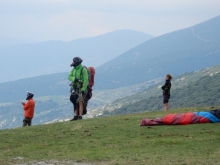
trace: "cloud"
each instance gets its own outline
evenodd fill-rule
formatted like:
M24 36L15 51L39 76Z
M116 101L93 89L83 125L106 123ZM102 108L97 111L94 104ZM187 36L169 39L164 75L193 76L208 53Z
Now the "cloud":
M130 29L145 32L156 36L183 28L185 28L204 21L220 14L219 8L220 4L219 0L171 0L120 0L103 1L103 0L52 0L21 0L17 1L11 0L0 1L0 36L7 36L21 38L30 38L36 40L62 40L67 41L84 37L93 36L115 30L120 29Z

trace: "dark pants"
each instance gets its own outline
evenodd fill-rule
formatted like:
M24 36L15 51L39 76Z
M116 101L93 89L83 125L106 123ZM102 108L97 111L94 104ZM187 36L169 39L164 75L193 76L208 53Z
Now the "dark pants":
M87 114L87 105L90 98L91 100L92 94L92 90L91 92L90 88L84 97L83 104L83 115ZM74 111L77 110L79 110L79 103L77 101L79 96L78 95L78 94L73 92L70 96L70 101L72 102L74 107Z
M23 127L27 126L31 126L32 122L32 119L25 117L23 120Z
M168 95L163 95L164 99L163 100L163 104L165 104L169 102L170 97L169 93Z

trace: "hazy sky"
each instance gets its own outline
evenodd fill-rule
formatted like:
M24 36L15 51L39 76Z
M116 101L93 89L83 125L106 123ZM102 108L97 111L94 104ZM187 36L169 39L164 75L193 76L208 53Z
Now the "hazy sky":
M214 17L220 15L220 0L0 0L0 37L7 37L20 39L37 41L56 40L70 41L75 39L93 36L120 29L129 29L144 32L152 35L157 36L173 31L191 26Z

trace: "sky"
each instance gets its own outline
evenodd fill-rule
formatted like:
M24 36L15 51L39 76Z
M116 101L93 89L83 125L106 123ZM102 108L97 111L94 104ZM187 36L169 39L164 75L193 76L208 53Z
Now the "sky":
M158 36L177 30L189 27L220 15L220 0L0 0L0 37L7 38L40 42L45 41L52 40L71 41L77 39L95 36L116 30L123 29L130 29L146 33L154 36Z

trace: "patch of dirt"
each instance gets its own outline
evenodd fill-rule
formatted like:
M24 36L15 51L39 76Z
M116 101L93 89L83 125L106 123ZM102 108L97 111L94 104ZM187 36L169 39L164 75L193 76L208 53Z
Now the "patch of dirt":
M49 161L42 161L36 162L38 161L33 161L25 163L17 164L15 165L91 165L93 164L88 164L80 162L78 163L79 162L74 162L69 160L63 161L51 160L47 160ZM20 157L16 159L21 160L23 159Z

